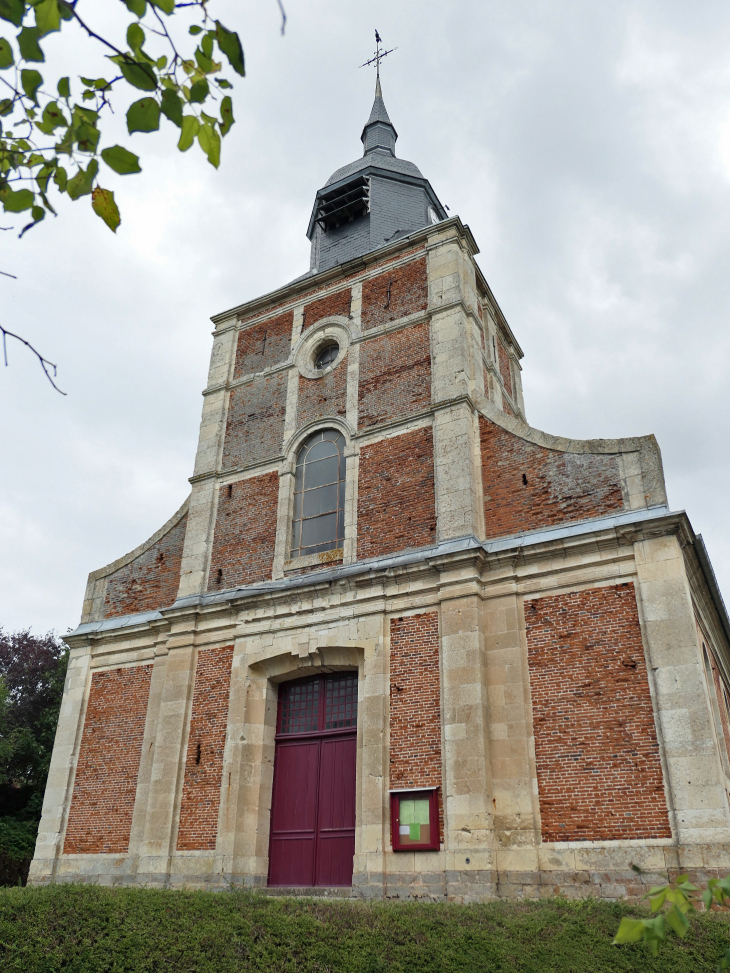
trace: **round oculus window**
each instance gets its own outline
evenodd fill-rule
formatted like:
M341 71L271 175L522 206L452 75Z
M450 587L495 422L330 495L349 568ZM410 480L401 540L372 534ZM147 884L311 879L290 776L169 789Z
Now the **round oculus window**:
M339 345L335 342L331 342L318 350L315 357L314 366L317 370L323 370L330 366L336 359L339 353Z

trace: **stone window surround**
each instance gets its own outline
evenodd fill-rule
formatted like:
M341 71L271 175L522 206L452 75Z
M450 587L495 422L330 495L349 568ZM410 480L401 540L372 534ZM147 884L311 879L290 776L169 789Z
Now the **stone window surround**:
M279 468L279 502L277 514L277 529L272 576L272 580L278 580L284 577L286 571L317 565L325 566L335 560L341 560L345 564L353 563L356 556L357 504L357 486L359 451L356 445L354 432L347 421L340 417L331 417L309 423L299 429L290 439L285 448L285 458ZM326 429L335 429L345 437L345 535L343 548L293 559L289 558L294 507L295 472L298 453L305 440L314 433ZM311 342L313 348L317 346L317 342ZM326 375L328 369L320 373Z

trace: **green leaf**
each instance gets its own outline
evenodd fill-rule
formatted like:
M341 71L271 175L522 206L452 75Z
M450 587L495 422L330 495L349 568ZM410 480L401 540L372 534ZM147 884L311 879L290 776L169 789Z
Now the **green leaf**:
M72 179L68 181L66 189L68 194L73 201L92 192L92 183L98 171L98 163L96 159L92 159L89 164L86 170L80 169Z
M168 119L179 127L182 127L183 111L183 105L181 100L176 92L169 89L165 89L162 94L161 103L161 111Z
M118 65L124 78L132 85L140 90L152 91L157 88L157 78L154 69L146 62L135 61L121 56L116 56L109 58Z
M144 17L146 10L146 0L125 0L127 8L136 16L140 19Z
M201 126L198 135L198 140L201 147L206 154L209 162L215 167L218 168L220 161L221 141L220 136L215 128L206 124Z
M613 944L620 945L638 942L643 940L644 936L644 924L642 920L638 920L625 917L621 921L619 928L613 941Z
M684 938L689 928L689 921L684 913L675 905L666 914L666 920L668 925L680 938Z
M241 76L245 76L244 56L241 43L238 34L227 29L218 21L216 21L216 39L220 50L227 58L233 69Z
M17 191L13 191L8 185L0 189L0 200L2 200L4 211L16 213L29 209L33 206L34 199L34 195L32 191L28 189L21 189Z
M17 27L21 26L25 10L25 5L23 0L0 0L0 19L8 21Z
M107 165L119 174L130 174L140 172L141 168L139 164L138 156L127 150L123 146L116 145L102 150L101 157Z
M146 97L132 104L127 112L127 126L130 134L136 131L145 132L155 131L159 129L160 115L160 106L154 98Z
M26 231L30 229L45 218L45 211L42 207L34 205L31 210L32 222L28 223L21 231L18 238L22 238Z
M42 194L45 193L47 190L49 180L54 170L53 164L49 163L42 168L36 175L36 181Z
M189 149L200 129L200 123L196 116L187 115L182 118L182 131L180 139L178 143L178 148L182 153Z
M225 79L218 79L217 83L220 88L226 89L230 89L233 87L230 82Z
M232 109L232 101L230 96L225 96L222 101L221 106L221 121L220 126L222 135L225 136L235 122Z
M8 98L0 100L0 117L3 117L11 113L13 106L13 100L11 99Z
M94 211L107 225L115 233L121 221L119 211L115 201L113 192L98 187L93 190L92 197L92 207Z
M23 69L21 72L21 85L26 95L38 106L38 102L36 94L38 89L43 82L41 74L37 71L33 69Z
M189 33L192 35L197 35L201 33L203 29L201 26L195 25L191 25L189 28Z
M12 66L14 63L14 58L12 46L8 40L4 38L0 38L0 69L5 69Z
M49 135L58 127L67 126L68 122L61 110L56 102L49 102L44 108L41 122L37 124L37 128L45 134Z
M58 89L59 96L65 99L70 98L70 82L68 77L64 77L59 80L57 87Z
M44 0L35 7L36 26L40 29L40 36L45 36L50 33L60 30L60 15L59 6L56 0Z
M36 62L43 62L45 58L38 42L41 35L40 27L24 27L17 36L17 40L21 55L21 57L27 61Z
M190 91L190 103L203 103L209 94L209 86L206 79L201 79L193 84Z
M53 178L58 187L60 192L65 192L67 187L68 181L66 170L61 166L57 166L55 170Z
M132 22L127 29L127 43L134 54L141 58L141 50L145 41L145 33L141 26L137 23Z
M206 56L199 48L195 50L195 58L200 70L206 73L211 73L213 69L213 63L211 57Z
M160 9L168 15L172 14L174 10L175 4L175 0L149 0L152 4Z
M215 36L215 32L211 31L208 31L203 38L200 45L203 54L209 59L212 57L213 49L213 40Z

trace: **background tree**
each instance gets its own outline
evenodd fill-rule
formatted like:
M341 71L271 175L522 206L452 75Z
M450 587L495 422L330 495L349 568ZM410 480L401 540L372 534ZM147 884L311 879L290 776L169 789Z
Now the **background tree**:
M68 650L52 633L39 637L24 631L6 635L0 628L0 884L15 884L25 882L33 852L56 730L67 665Z

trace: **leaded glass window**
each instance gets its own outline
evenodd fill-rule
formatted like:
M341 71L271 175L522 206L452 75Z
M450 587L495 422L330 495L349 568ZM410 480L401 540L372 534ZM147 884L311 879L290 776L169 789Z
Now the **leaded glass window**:
M291 558L301 557L339 548L344 543L345 445L344 435L335 430L325 430L316 433L305 441L298 453L295 480L294 509L292 531Z

